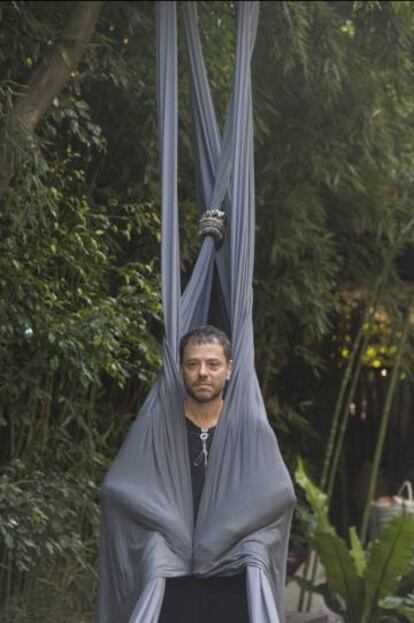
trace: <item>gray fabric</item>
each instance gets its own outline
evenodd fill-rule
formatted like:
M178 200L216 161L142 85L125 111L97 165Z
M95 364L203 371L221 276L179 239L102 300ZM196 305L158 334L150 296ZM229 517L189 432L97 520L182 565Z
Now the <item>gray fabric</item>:
M234 87L222 140L218 131L198 37L195 3L183 3L192 80L192 97L199 172L201 210L226 205L228 222L225 242L218 251L210 237L204 241L190 281L182 297L180 293L177 182L177 42L175 2L158 2L157 7L158 47L158 86L162 192L162 280L165 329L162 371L130 430L102 485L101 558L98 623L157 623L167 578L192 574L202 577L234 574L246 568L250 623L276 623L284 621L284 582L291 514L295 501L292 484L267 419L254 367L252 311L252 286L254 251L254 193L253 136L250 66L257 26L258 2L237 3L238 28ZM179 373L178 348L180 335L190 329L211 321L231 332L234 366L212 447L197 519L193 526L192 492L183 408L184 390Z

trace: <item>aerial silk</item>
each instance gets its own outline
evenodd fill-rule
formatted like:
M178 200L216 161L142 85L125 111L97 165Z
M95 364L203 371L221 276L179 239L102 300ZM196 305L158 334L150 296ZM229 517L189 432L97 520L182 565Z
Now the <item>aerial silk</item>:
M200 210L226 209L227 228L224 243L218 248L211 236L204 239L190 281L181 296L179 249L177 183L177 35L175 2L157 2L158 103L162 185L162 289L165 332L162 369L105 478L101 492L101 560L98 611L98 623L157 623L161 608L167 578L188 575L203 577L232 575L246 571L250 623L282 623L284 619L284 591L286 562L291 516L295 500L292 484L267 418L254 367L252 292L255 223L254 204L253 132L250 67L258 20L258 2L237 2L237 42L234 83L223 134L220 135L209 90L197 26L196 3L182 2L190 64ZM179 339L186 331L209 322L227 331L232 340L233 371L209 456L209 461L197 518L194 525L191 479L183 405L185 394L179 371Z

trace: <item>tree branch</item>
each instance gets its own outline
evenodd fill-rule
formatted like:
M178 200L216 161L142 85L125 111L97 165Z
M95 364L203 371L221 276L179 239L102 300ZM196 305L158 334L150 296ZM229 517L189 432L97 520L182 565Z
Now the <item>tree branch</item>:
M68 81L72 72L76 69L83 54L95 30L96 25L103 3L102 1L84 1L76 2L61 41L53 46L43 62L36 68L28 85L24 92L17 97L12 115L12 122L19 125L28 132L32 132L49 108L53 100L62 90ZM13 176L13 172L8 155L8 146L3 142L0 155L0 195L7 189Z

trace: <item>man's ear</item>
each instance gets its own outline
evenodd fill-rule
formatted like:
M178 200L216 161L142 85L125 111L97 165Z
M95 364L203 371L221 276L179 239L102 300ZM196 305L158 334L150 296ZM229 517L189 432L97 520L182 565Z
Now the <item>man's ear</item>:
M227 365L227 380L229 380L231 376L233 367L233 360L229 360L229 361Z

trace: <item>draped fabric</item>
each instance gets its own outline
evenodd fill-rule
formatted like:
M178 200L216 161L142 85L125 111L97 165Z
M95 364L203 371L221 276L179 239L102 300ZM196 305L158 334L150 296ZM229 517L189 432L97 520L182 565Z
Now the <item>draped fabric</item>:
M237 2L237 34L234 84L222 138L212 105L197 27L196 5L192 2L182 2L192 84L192 99L200 210L226 208L226 237L218 250L210 237L204 239L189 283L181 296L179 254L177 182L177 31L175 2L157 2L158 104L161 163L162 227L162 289L165 332L162 370L106 476L101 491L101 558L98 612L98 623L157 623L161 607L167 578L193 574L201 578L233 575L246 569L250 623L282 623L284 619L284 583L291 515L295 500L291 481L268 421L254 367L252 308L252 286L254 251L254 189L253 134L250 67L257 27L259 2ZM211 450L197 518L194 525L189 461L183 408L184 392L179 371L179 338L186 331L209 322L227 331L232 342L233 369Z

